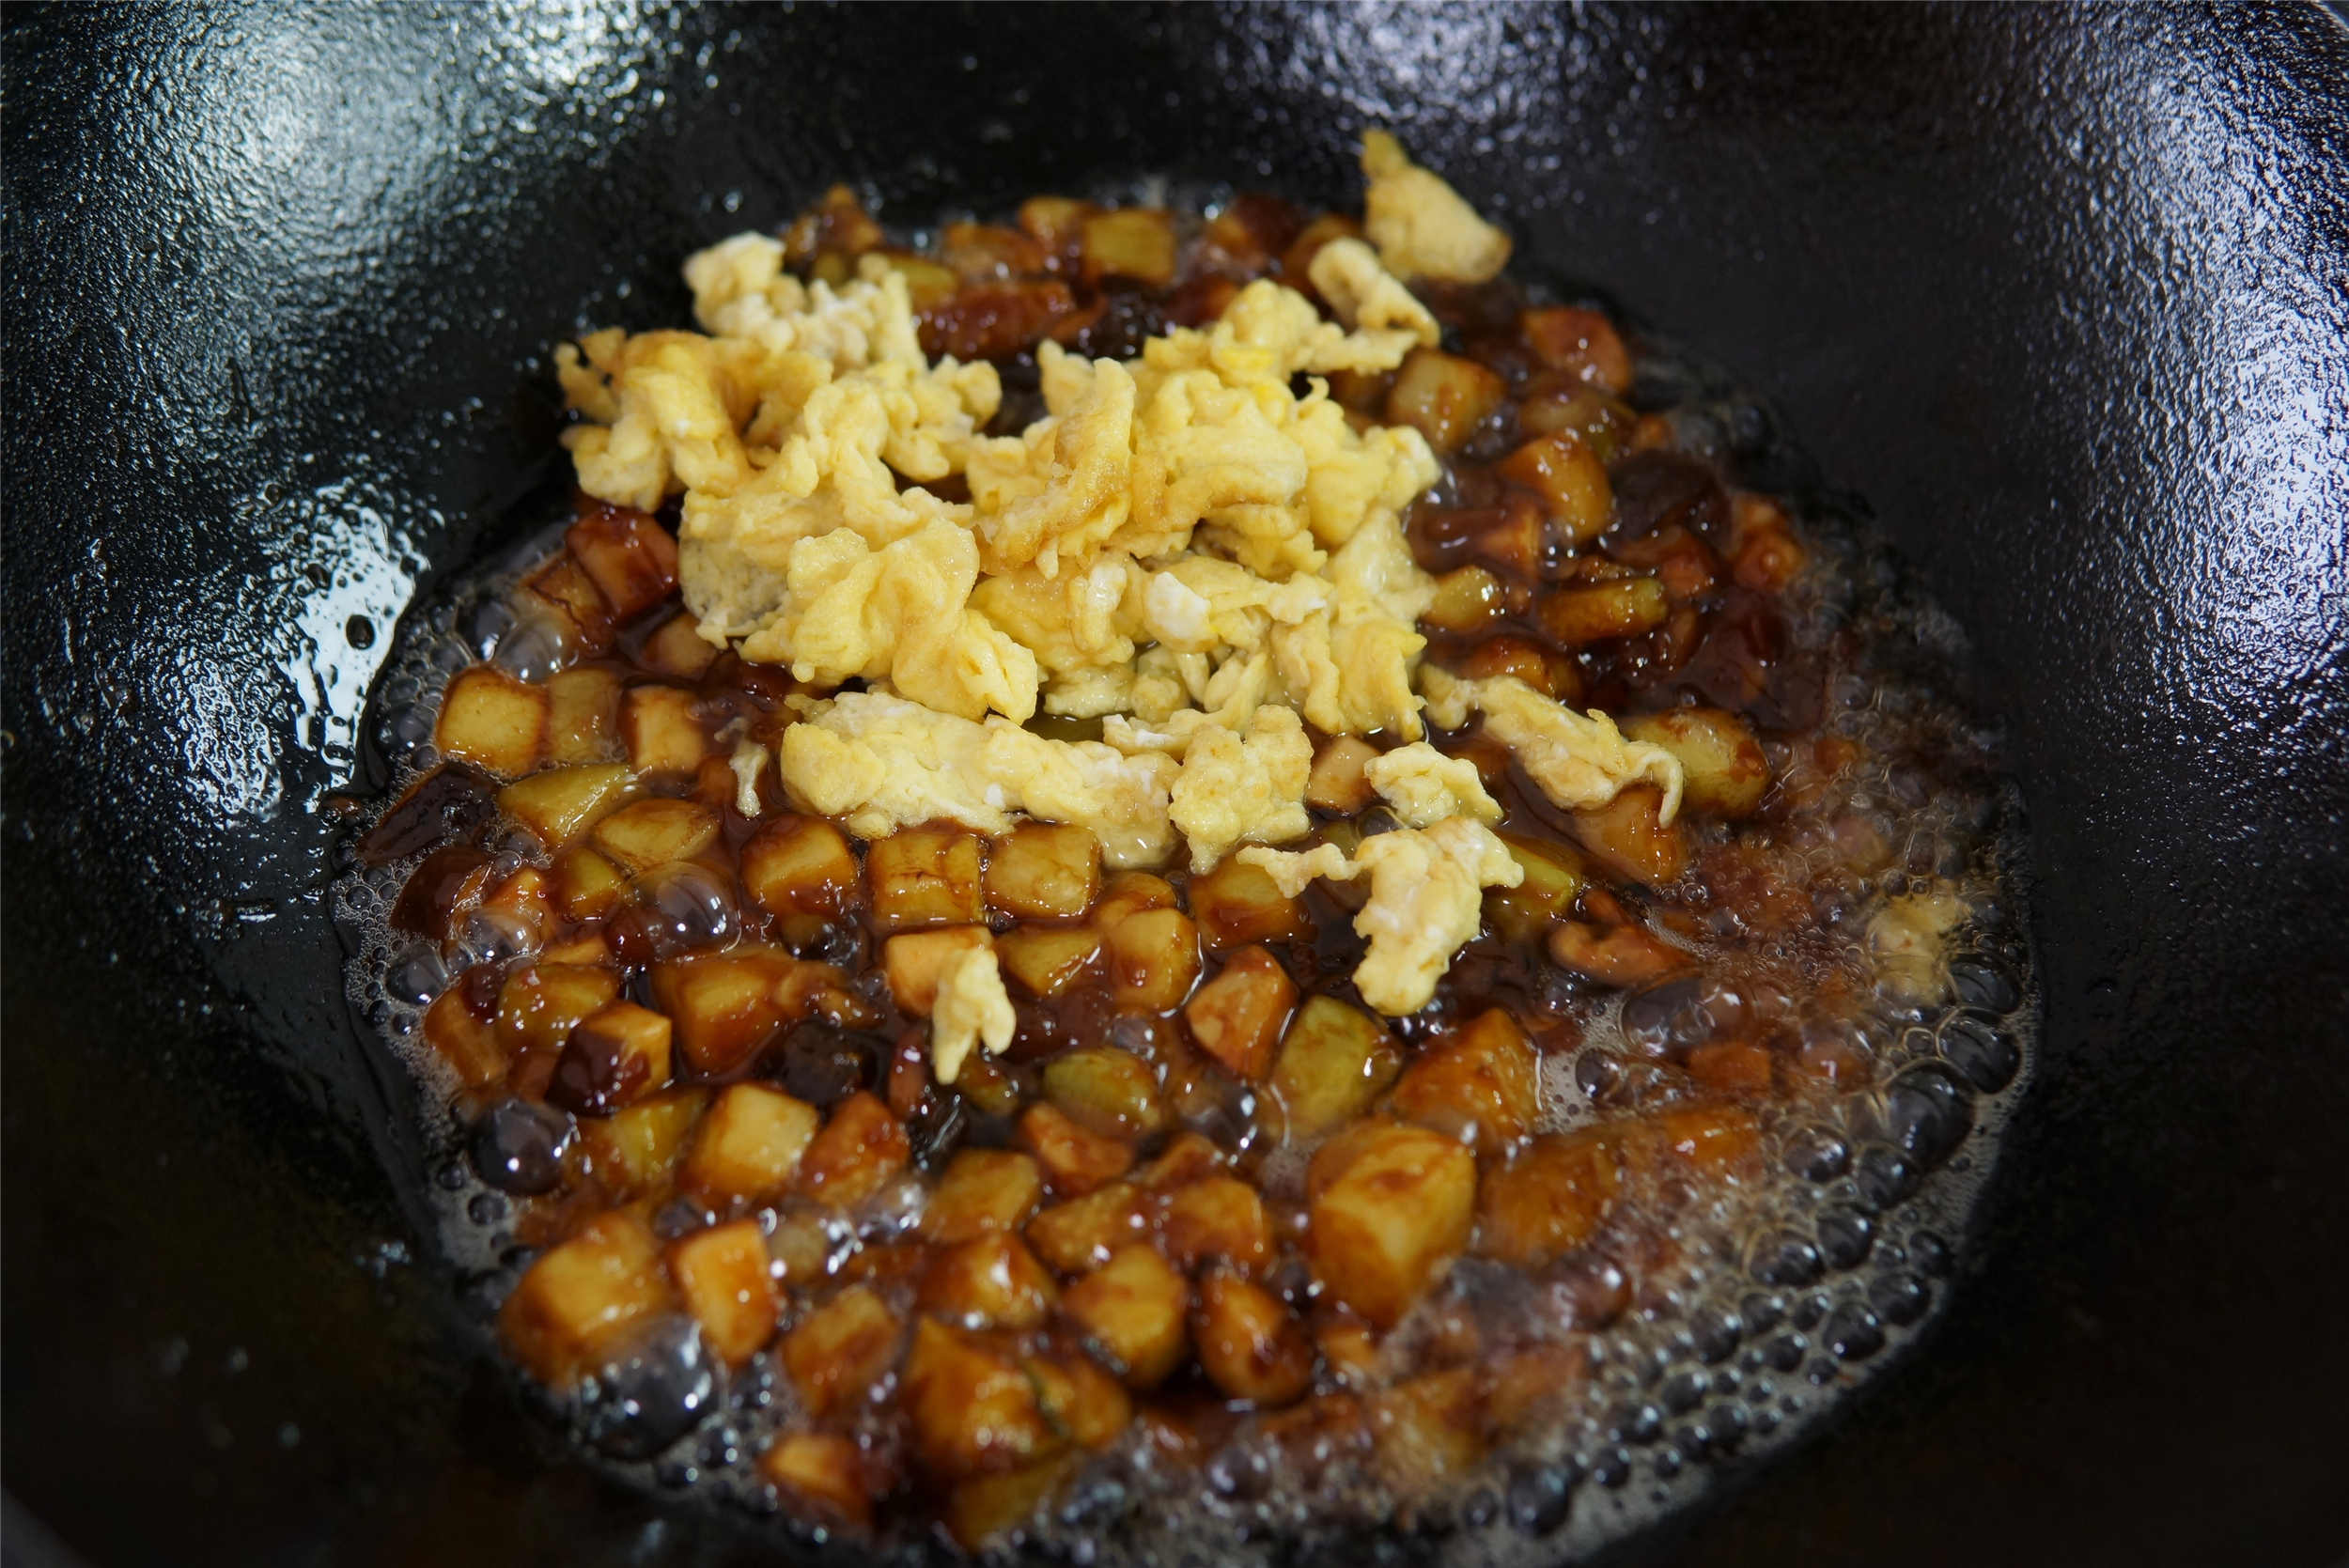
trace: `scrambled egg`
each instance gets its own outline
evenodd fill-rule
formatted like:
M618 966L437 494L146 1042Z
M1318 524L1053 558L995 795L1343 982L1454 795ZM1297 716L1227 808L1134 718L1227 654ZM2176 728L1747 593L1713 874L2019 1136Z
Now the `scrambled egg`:
M1171 795L1171 818L1189 839L1193 873L1209 871L1236 843L1270 844L1302 837L1313 826L1302 799L1312 764L1312 747L1295 712L1283 706L1261 706L1254 712L1244 738L1231 729L1209 725L1192 737Z
M953 1083L974 1045L983 1041L989 1054L1000 1054L1012 1042L1017 1019L1001 976L997 956L989 946L964 949L949 957L940 970L937 994L931 1009L931 1038L933 1071L941 1083Z
M1465 199L1435 174L1411 163L1392 135L1375 130L1364 132L1361 163L1366 179L1364 228L1388 270L1405 279L1423 277L1470 283L1486 282L1502 271L1512 249L1506 234L1484 221Z
M1430 665L1421 673L1430 718L1446 730L1465 724L1471 706L1484 712L1486 729L1504 743L1552 803L1570 811L1605 805L1628 784L1644 780L1657 784L1663 793L1658 820L1667 825L1676 816L1684 786L1680 761L1657 745L1624 739L1611 719L1597 710L1582 716L1544 696L1513 675L1464 681Z
M1876 959L1881 986L1896 999L1933 1003L1948 992L1950 982L1945 948L1946 935L1967 913L1963 901L1943 886L1934 885L1889 900L1867 925L1870 947Z
M1314 875L1345 881L1365 872L1371 878L1371 897L1354 920L1354 930L1370 943L1353 979L1369 1005L1392 1017L1414 1012L1426 1004L1455 955L1481 927L1483 888L1518 886L1525 873L1500 839L1471 816L1454 816L1423 830L1400 830L1364 839L1351 862L1333 846L1325 845L1302 855L1254 847L1239 851L1241 861L1265 868L1285 893L1294 896Z
M1473 763L1447 756L1423 742L1414 742L1375 758L1364 767L1364 775L1398 818L1412 828L1425 828L1453 815L1471 816L1488 824L1500 821L1502 809L1488 796Z

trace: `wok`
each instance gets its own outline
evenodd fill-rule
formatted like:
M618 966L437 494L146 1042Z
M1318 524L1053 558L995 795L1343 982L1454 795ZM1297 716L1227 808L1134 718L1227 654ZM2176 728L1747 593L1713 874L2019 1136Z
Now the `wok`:
M578 325L680 320L679 256L729 231L774 225L838 177L909 215L1140 171L1240 178L1319 201L1351 201L1350 138L1383 122L1513 228L1531 265L1597 286L1762 389L1828 478L1860 496L1970 639L1968 696L2006 721L2007 756L2028 803L2046 1032L2038 1075L1935 1342L1828 1434L1625 1561L2319 1563L2349 1548L2349 1185L2339 1172L2349 1098L2349 32L2321 8L698 10L151 7L8 10L6 24L5 1352L6 1550L9 1562L714 1562L759 1553L754 1539L599 1482L552 1446L474 1343L411 1204L410 1087L349 1017L323 892L370 679L408 606L509 536L560 473L546 354Z

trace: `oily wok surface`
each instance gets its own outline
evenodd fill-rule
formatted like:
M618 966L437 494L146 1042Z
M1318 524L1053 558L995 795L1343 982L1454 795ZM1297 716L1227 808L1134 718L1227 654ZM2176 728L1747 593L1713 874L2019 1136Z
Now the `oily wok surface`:
M2349 1541L2349 1354L2336 1255L2349 1203L2334 1172L2349 1106L2344 627L2349 627L2349 34L2325 10L1169 10L531 11L12 9L5 21L5 717L0 722L6 980L0 1034L0 1412L8 1561L177 1562L722 1562L771 1548L598 1483L554 1447L473 1344L417 1216L409 1082L348 1017L327 906L338 788L364 771L367 685L408 604L502 543L565 481L545 355L558 334L682 318L677 260L724 233L777 224L836 178L864 185L889 217L1151 171L1263 184L1312 202L1350 196L1352 136L1381 122L1514 229L1528 267L1592 285L1766 393L1828 482L1858 493L1972 642L1968 697L2002 718L2027 803L2046 1024L2038 1076L1937 1340L1828 1436L1626 1560L2330 1562Z

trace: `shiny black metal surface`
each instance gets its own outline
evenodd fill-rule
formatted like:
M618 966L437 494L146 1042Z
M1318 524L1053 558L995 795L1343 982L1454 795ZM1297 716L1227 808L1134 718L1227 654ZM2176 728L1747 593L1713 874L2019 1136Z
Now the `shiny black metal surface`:
M1766 391L1828 474L1860 494L1973 640L1975 697L2004 717L2032 821L2047 1049L1979 1245L1938 1342L1826 1440L1629 1559L1707 1563L2325 1563L2349 1548L2349 1187L2338 1175L2349 1091L2349 31L2323 9L687 10L9 8L5 56L5 1035L0 1198L6 1487L92 1563L716 1562L753 1545L598 1484L547 1446L465 1345L410 1214L405 1079L354 1033L324 907L331 786L348 774L368 681L411 597L496 542L517 502L555 470L544 354L576 325L676 318L679 256L725 232L775 224L836 177L912 213L1151 169L1348 198L1351 135L1382 122L1513 227L1534 262L1592 282ZM11 1506L8 1560L40 1551Z

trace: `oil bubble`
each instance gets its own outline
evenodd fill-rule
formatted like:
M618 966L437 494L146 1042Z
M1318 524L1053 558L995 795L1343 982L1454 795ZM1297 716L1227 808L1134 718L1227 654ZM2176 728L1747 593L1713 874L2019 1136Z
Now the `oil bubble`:
M1976 1088L1984 1093L1996 1093L2010 1084L2020 1066L2020 1053L2010 1035L1990 1019L1976 1014L1959 1013L1943 1025L1937 1039L1940 1055Z
M1886 1118L1895 1142L1927 1168L1941 1164L1953 1153L1972 1127L1971 1098L1951 1071L1937 1063L1907 1069L1895 1080L1886 1096Z
M703 1345L698 1326L692 1318L667 1312L626 1332L582 1385L577 1397L577 1421L585 1439L614 1458L642 1459L668 1448L708 1414L718 1392L715 1369Z

